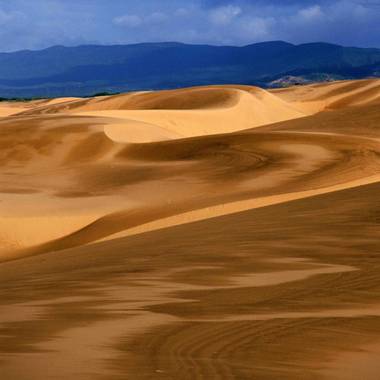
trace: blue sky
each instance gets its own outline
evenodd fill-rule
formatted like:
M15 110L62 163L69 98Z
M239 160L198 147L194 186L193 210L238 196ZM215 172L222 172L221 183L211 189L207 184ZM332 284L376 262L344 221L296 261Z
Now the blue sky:
M295 43L323 41L352 46L380 47L380 0L178 0L0 0L0 51L11 51L23 49L39 49L58 44L70 46L84 44L119 44L152 41L177 41L189 43L199 43L240 45L271 40L283 40Z

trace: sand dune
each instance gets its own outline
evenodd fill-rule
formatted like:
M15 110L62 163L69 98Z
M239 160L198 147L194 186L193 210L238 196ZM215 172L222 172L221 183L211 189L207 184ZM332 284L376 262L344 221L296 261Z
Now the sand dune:
M168 91L135 93L66 102L36 108L20 114L25 116L43 114L67 113L79 115L108 118L104 133L116 142L147 142L158 141L176 138L203 135L226 133L304 116L305 114L277 97L259 88L246 86L232 87L215 86Z
M3 225L1 242L3 259L85 244L115 235L155 228L181 222L206 218L241 210L263 204L300 197L293 194L320 194L337 185L341 189L371 178L379 172L378 142L374 136L349 137L353 132L339 129L340 119L345 124L345 116L332 112L301 118L299 113L263 90L246 86L235 87L227 86L188 89L158 93L139 93L82 100L66 99L36 102L29 111L2 121L0 131L3 148L1 160L4 170L0 178L4 195L2 205ZM315 85L319 92L347 98L344 90L366 92L369 87L376 88L376 81ZM354 123L363 123L363 108L358 107L351 117L351 130ZM290 119L292 112L294 119L278 124L271 124L270 119ZM48 217L63 215L48 227ZM283 92L298 94L302 89L296 87ZM54 110L53 114L41 112L41 108ZM101 111L85 111L98 105ZM233 134L215 134L228 131L240 132ZM150 188L160 189L152 195ZM205 136L183 139L194 135ZM134 106L138 110L125 110ZM22 250L9 249L16 246ZM309 131L315 125L316 131ZM68 103L71 108L67 115Z
M292 87L269 91L250 86L212 86L154 92L142 92L83 99L73 98L0 103L0 329L0 373L10 380L28 380L36 378L120 379L127 373L135 379L233 379L295 379L302 372L302 379L335 379L342 370L342 358L349 357L355 374L364 356L356 356L355 350L370 350L368 367L375 366L379 336L378 273L379 227L378 222L380 167L380 80L365 80ZM366 380L377 379L369 369ZM45 374L47 360L51 373ZM313 348L304 345L306 338Z

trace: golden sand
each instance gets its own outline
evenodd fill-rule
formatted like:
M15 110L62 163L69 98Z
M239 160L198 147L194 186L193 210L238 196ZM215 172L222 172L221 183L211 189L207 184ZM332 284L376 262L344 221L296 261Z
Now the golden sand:
M380 111L380 79L328 83L268 91L250 86L213 86L154 92L141 92L84 99L74 98L0 103L0 377L9 380L61 379L303 379L354 379L377 380L380 337L379 271Z

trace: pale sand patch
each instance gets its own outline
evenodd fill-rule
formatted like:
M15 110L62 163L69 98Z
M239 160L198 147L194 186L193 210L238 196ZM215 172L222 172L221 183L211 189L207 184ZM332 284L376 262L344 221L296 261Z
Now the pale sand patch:
M45 106L46 105L52 105L64 103L75 101L77 101L81 99L82 98L74 97L64 97L60 98L55 98L46 100Z
M1 194L0 211L0 258L15 250L37 245L66 236L83 228L107 214L115 212L121 207L124 209L132 209L140 204L116 195L112 197L101 196L97 197L73 198L75 199L54 197L47 194L38 193L36 194Z
M50 240L65 236L76 231L86 225L91 223L99 218L99 214L82 214L74 215L40 215L21 217L23 216L11 217L0 217L0 255L2 250L25 248L29 246L41 244Z
M29 108L27 108L12 106L1 105L1 102L0 104L0 117L6 117L22 112L27 110Z
M119 143L132 143L161 141L181 138L181 136L173 132L159 126L135 120L124 119L120 119L120 124L104 125L104 132L107 137L113 141Z

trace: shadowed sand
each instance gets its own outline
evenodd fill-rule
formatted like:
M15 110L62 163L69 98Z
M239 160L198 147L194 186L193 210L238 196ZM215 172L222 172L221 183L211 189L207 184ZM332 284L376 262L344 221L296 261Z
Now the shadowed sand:
M8 380L51 379L296 379L377 379L380 338L379 265L380 87L378 79L297 87L269 92L249 86L214 86L171 91L136 93L88 99L59 99L10 105L20 111L10 115L5 103L0 125L0 374Z

